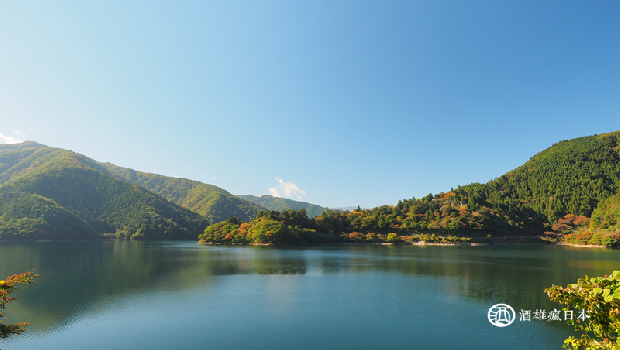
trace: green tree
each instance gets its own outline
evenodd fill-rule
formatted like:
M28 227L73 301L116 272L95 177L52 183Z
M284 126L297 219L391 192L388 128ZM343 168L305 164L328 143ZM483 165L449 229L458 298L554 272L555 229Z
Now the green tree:
M386 242L394 243L399 241L400 240L396 233L389 233L386 240L388 241Z
M286 241L286 237L287 229L284 224L278 221L267 219L262 219L255 223L253 227L249 229L249 233L252 238L252 241L256 243L281 243Z
M239 226L242 223L240 219L234 216L230 216L227 220L228 223Z
M620 271L614 271L611 275L602 277L589 278L586 274L585 278L580 278L576 284L571 284L565 287L555 285L545 290L551 300L569 306L564 311L571 312L576 317L567 323L574 325L576 330L582 332L581 339L572 336L565 340L563 348L572 349L620 349L620 339L618 338L620 330ZM576 315L585 315L584 309L588 317L579 317Z

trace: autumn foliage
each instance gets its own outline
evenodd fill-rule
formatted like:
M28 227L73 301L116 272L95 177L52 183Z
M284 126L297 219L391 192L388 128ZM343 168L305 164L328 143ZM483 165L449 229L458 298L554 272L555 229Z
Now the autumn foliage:
M33 279L39 275L34 274L34 270L25 273L13 275L8 277L4 280L0 281L0 309L6 309L6 305L10 302L17 300L17 298L11 297L11 293L19 289L14 285L21 284L28 284L32 283ZM2 320L0 320L0 338L5 338L12 334L23 332L27 324L29 323L21 322L17 324L8 325L4 324ZM0 318L4 317L4 312L0 310Z

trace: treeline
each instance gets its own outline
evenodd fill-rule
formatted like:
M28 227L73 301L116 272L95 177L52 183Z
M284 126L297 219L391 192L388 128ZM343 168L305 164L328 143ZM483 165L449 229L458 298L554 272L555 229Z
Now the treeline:
M327 211L311 220L302 211L262 212L252 221L245 223L228 221L208 227L200 239L206 242L235 243L302 243L355 241L370 235L366 241L373 241L372 235L376 235L376 241L387 241L387 235L434 234L465 237L495 235L546 235L555 240L562 236L578 233L592 236L591 241L607 244L614 241L615 237L610 237L613 230L620 229L620 195L616 195L620 184L620 132L584 137L558 143L534 156L524 165L500 177L485 184L476 183L417 199L400 200L396 205L385 205L365 210L357 209L351 212ZM610 231L596 234L597 229Z
M251 222L244 222L234 217L222 222L209 226L199 238L202 243L222 243L233 244L266 243L308 244L321 243L365 242L370 243L397 242L402 235L420 235L420 240L442 242L446 240L435 235L448 236L475 237L497 234L522 233L524 226L511 225L488 208L482 207L462 205L454 201L453 194L441 194L436 197L431 195L420 199L401 201L395 206L383 206L365 210L357 209L351 212L346 212L327 210L320 216L309 219L305 210L261 211ZM533 235L535 231L526 231Z
M226 243L230 244L269 243L310 244L323 242L338 241L338 237L331 232L322 232L321 227L317 225L317 221L308 217L304 208L299 211L291 209L280 211L262 211L250 222L243 222L235 217L231 217L227 220L210 226L198 237L201 243Z

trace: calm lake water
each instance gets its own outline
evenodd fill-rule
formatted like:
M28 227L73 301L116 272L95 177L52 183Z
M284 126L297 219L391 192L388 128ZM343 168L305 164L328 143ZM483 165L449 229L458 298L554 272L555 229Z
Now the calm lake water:
M519 310L553 309L562 307L549 301L543 289L552 285L573 283L583 275L599 276L620 268L620 251L549 246L424 247L420 246L256 247L230 247L197 245L192 242L108 242L58 242L4 243L0 245L0 277L35 269L40 275L34 284L23 286L16 296L21 300L10 304L6 311L7 322L27 321L31 323L26 333L0 341L0 349L13 349L476 349L483 348L522 349L560 349L565 338L575 332L565 322L519 321ZM488 308L497 303L510 304L517 313L517 321L502 329L491 325L487 318Z

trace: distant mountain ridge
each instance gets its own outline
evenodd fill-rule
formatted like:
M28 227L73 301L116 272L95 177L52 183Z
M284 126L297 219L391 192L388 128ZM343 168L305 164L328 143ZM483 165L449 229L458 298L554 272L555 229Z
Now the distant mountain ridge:
M367 208L363 208L359 206L349 206L345 207L341 207L333 208L333 209L345 211L352 211L356 209L362 210L369 209Z
M92 237L103 232L111 232L122 238L149 238L164 239L195 238L205 226L235 216L243 220L230 219L211 231L217 236L237 224L239 231L217 238L246 240L250 237L271 237L273 224L282 228L278 234L294 234L302 241L319 237L329 231L337 240L345 236L371 239L374 233L388 234L435 233L447 234L480 235L507 233L528 235L564 233L564 227L588 221L591 229L620 230L620 131L608 133L561 141L535 155L523 165L487 183L473 183L433 195L400 201L395 205L384 205L370 209L342 212L329 210L317 205L269 196L234 196L222 189L195 181L140 172L106 163L100 163L80 154L31 142L15 145L0 145L0 238L55 239L71 239ZM303 209L314 219L293 211ZM263 208L270 209L248 223Z
M255 204L244 201L217 187L199 182L140 172L106 163L100 163L83 155L67 150L49 147L30 141L13 145L0 145L0 238L53 239L73 239L92 238L103 233L111 233L123 238L195 239L209 223L221 221L233 215L247 220L263 208Z
M260 205L241 199L218 187L189 179L177 178L143 172L117 166L110 163L102 163L110 175L141 186L148 190L160 195L173 203L198 213L214 223L226 220L229 216L234 216L242 220L247 221L263 209Z
M32 141L24 141L24 142L16 144L0 144L0 150L15 149L29 148L38 147L48 147L48 146Z
M252 202L270 210L283 211L281 210L293 209L297 210L304 209L306 212L308 217L312 218L321 215L327 208L317 205L309 203L268 195L263 195L259 197L251 195L238 195L236 196L247 201Z

